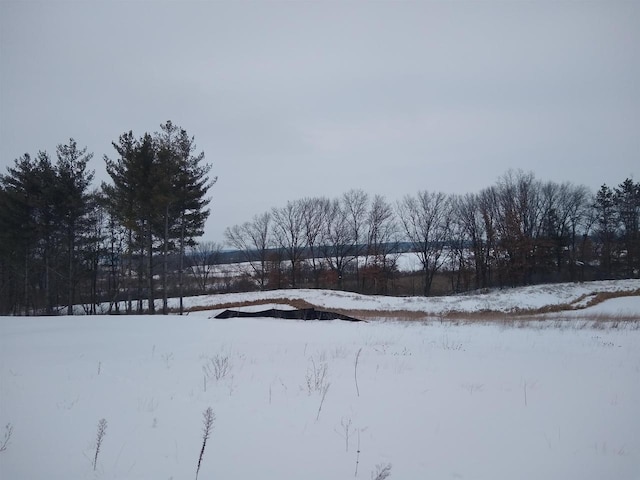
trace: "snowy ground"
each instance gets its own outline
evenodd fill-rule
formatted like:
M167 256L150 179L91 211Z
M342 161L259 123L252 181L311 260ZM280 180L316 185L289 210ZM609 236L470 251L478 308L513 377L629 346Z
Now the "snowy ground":
M453 312L465 313L488 312L519 312L538 309L548 306L558 306L563 305L570 309L582 309L596 293L640 290L640 279L627 280L539 285L518 288L496 289L480 294L470 294L436 297L402 297L361 295L343 291L303 289L196 296L184 299L186 308L261 301L267 303L273 300L286 298L303 300L320 308L375 312L392 311L419 312L434 316L444 315ZM640 303L634 303L628 306L617 310L609 308L610 314L623 315L630 313L637 316L640 312ZM176 306L177 302L173 301L172 306ZM640 302L640 296L634 297Z
M370 479L377 466L391 464L391 479L639 479L640 475L640 329L637 322L585 327L578 319L592 315L619 315L621 311L640 312L638 296L611 300L570 314L580 316L559 328L555 320L520 326L382 321L362 323L248 319L213 320L209 311L184 316L113 316L34 318L0 317L0 448L9 423L13 432L0 456L0 479L194 479L202 442L202 414L210 405L217 417L202 460L199 478L252 479ZM563 288L541 287L494 293L467 302L505 306L572 301L590 293L586 283L583 292L559 293ZM346 308L347 303L386 305L397 300L314 292L326 307ZM97 425L103 417L108 425L94 468ZM423 300L406 299L404 308ZM447 304L455 300L440 300L429 305Z

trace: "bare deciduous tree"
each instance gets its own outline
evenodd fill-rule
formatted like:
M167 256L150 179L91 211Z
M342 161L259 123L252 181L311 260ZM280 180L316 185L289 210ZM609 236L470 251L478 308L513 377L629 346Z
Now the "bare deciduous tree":
M349 227L351 231L352 240L355 247L353 254L356 258L355 266L356 268L356 285L360 286L359 263L357 259L364 251L366 217L369 205L369 198L368 194L361 190L351 190L342 195L342 202L345 216L348 220Z
M346 267L355 259L356 249L355 233L350 225L348 213L339 200L333 200L329 206L329 212L326 219L323 246L323 253L330 267L336 274L337 285L339 289L343 289L343 279Z
M380 195L376 195L373 200L367 216L367 245L365 263L365 267L373 284L373 292L378 293L387 293L388 281L397 267L397 260L399 256L397 247L398 241L398 227L393 209L384 197Z
M189 249L187 257L187 264L196 282L201 293L206 293L211 275L212 267L219 264L222 246L215 242L202 242L195 245Z
M426 297L429 294L434 276L447 259L447 253L446 246L449 239L451 218L451 200L443 193L421 191L415 196L406 196L398 205L399 216L405 232L422 266L424 278L423 293Z
M539 225L539 220L542 211L540 201L540 184L531 173L509 171L498 181L498 230L500 241L507 264L508 280L513 285L530 283L533 269L535 250L534 238Z
M237 225L227 228L225 232L225 238L228 244L240 251L250 266L257 280L261 290L265 289L268 273L268 251L271 246L271 232L272 216L268 211L264 213L254 216L251 222L246 222L241 225Z
M327 198L320 197L301 199L302 218L305 241L309 259L312 267L315 287L319 288L319 279L322 263L319 258L319 254L320 248L324 240L323 236L324 228L329 214L330 202Z
M467 194L466 195L455 198L453 209L455 213L453 216L460 229L460 233L463 241L469 245L474 272L475 282L475 288L483 288L488 286L488 280L489 258L486 223L483 218L481 206L481 195Z
M274 236L278 247L282 249L286 260L289 261L291 270L291 284L292 288L296 288L297 271L304 252L305 241L303 216L304 212L302 201L289 201L285 207L272 209L272 214L274 222Z

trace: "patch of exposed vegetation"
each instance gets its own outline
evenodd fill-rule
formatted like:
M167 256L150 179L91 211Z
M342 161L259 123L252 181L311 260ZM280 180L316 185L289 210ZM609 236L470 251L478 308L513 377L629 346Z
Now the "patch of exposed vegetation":
M385 310L355 309L332 309L333 312L366 320L441 321L468 322L488 322L537 321L548 320L548 315L555 315L578 310L583 310L611 299L634 296L640 296L640 289L630 291L594 292L582 295L572 302L557 304L531 309L520 308L507 311L500 311L484 309L472 312L451 310L446 312L434 312L399 309ZM296 309L317 308L325 308L321 305L317 305L302 299L288 298L278 298L249 300L237 302L227 302L205 306L192 307L188 311L202 311L222 309L227 309L274 304L288 305ZM640 313L633 315L611 315L599 314L588 317L599 322L633 322L640 321Z

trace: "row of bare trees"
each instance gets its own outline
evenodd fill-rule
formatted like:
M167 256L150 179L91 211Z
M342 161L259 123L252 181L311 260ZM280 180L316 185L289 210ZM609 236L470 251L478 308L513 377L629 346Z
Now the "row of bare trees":
M422 191L393 203L378 195L371 196L360 190L352 190L335 199L316 197L290 201L285 205L254 216L252 220L227 228L225 234L227 244L242 252L260 289L307 286L347 289L369 293L393 293L394 279L398 278L398 259L401 252L409 250L415 255L419 269L421 294L430 295L436 277L446 275L450 291L528 284L553 281L573 281L597 278L638 277L640 269L638 219L640 215L640 185L628 179L613 189L605 186L595 195L582 185L540 181L531 173L509 171L493 185L477 193L461 195Z

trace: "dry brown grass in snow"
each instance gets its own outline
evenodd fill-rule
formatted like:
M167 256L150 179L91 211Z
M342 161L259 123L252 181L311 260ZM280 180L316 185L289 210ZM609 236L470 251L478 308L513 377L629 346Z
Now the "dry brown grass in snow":
M583 295L570 303L551 305L535 309L518 309L507 312L486 310L480 310L472 312L450 310L446 313L397 309L391 310L343 309L328 309L322 306L315 305L305 300L285 297L221 303L204 306L193 307L187 310L192 311L223 310L252 306L282 304L298 309L313 308L326 310L368 321L375 320L394 320L430 322L434 321L458 323L481 323L485 322L511 324L520 324L553 320L561 321L576 320L587 322L597 328L614 328L620 324L640 322L640 312L634 315L609 314L589 314L585 312L585 316L567 315L562 315L563 313L579 311L596 305L610 299L632 296L640 296L640 289L631 291L597 292Z

